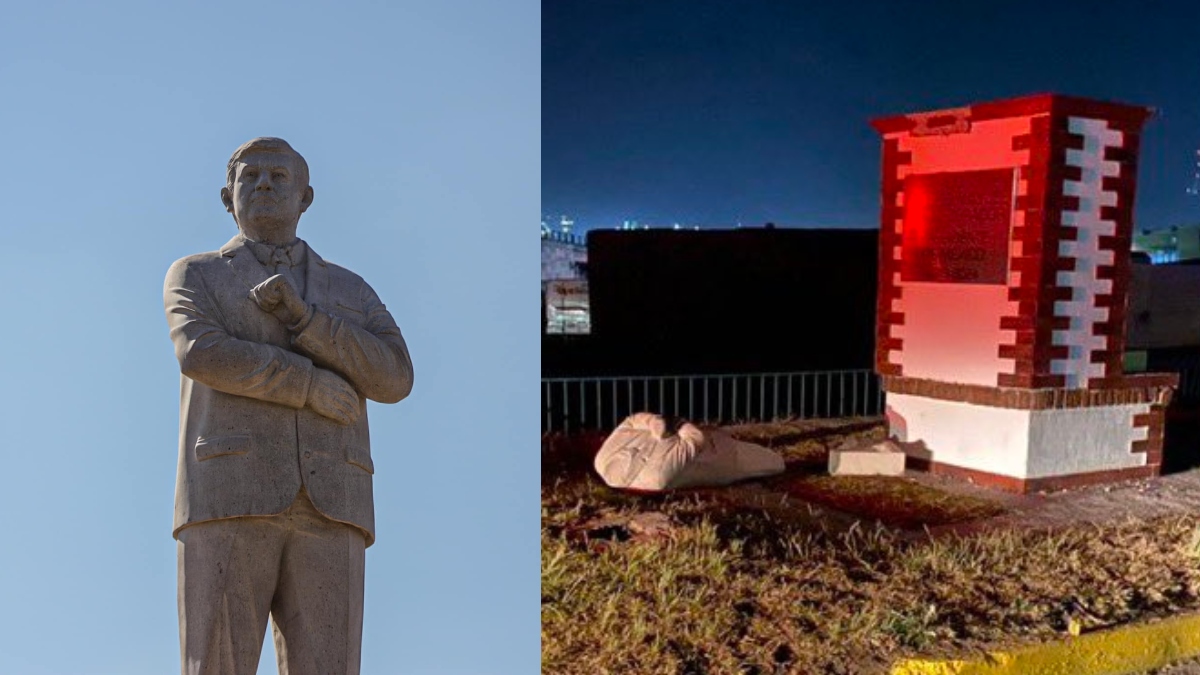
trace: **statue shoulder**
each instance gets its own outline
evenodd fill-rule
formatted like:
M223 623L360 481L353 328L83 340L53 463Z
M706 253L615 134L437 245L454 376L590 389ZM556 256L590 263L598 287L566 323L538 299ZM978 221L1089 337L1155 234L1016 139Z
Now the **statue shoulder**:
M174 276L181 276L185 275L190 271L199 271L205 268L221 264L223 257L220 251L211 251L189 255L181 258L173 262L168 269L167 274L168 279Z
M339 284L357 286L367 283L361 276L345 267L329 261L325 260L325 265L332 281Z

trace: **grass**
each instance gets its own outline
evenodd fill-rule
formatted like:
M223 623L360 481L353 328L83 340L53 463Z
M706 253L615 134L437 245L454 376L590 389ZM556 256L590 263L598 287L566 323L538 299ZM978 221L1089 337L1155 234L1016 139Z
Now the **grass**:
M883 672L896 657L913 654L959 656L986 648L1065 635L1072 623L1085 631L1200 608L1200 523L1191 517L1049 531L995 531L967 538L954 536L915 540L884 524L857 522L848 528L806 515L803 503L793 503L794 518L720 498L721 491L700 491L662 496L634 496L610 490L585 471L562 471L545 477L542 492L542 673L560 675L636 674L641 675L755 675ZM814 442L813 436L786 438L794 429L739 430L739 434L761 433L802 470L808 448L790 447ZM641 536L637 520L656 513L671 525L667 534Z

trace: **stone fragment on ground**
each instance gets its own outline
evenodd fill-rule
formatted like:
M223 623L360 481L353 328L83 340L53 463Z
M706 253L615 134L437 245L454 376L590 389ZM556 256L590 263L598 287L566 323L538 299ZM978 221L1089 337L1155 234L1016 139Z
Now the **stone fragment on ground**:
M649 541L672 538L676 530L676 525L667 514L655 511L630 514L604 516L587 521L571 528L567 533L568 538L595 548L604 548L614 542L639 541Z
M628 528L634 539L646 539L667 538L674 535L675 526L669 516L660 512L647 512L634 515L628 522Z
M828 471L832 476L868 476L872 475L899 476L905 473L906 455L891 439L879 442L864 444L851 444L829 451Z

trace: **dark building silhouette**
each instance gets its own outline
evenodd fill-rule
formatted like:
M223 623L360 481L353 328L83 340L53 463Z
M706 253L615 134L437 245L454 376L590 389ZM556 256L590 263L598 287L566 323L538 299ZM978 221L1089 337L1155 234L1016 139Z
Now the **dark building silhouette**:
M573 377L731 374L873 368L878 257L878 230L810 230L765 228L729 230L632 230L592 231L587 238L587 272L591 312L591 335L542 335L543 377ZM1133 371L1180 372L1183 380L1168 412L1164 471L1169 472L1200 465L1200 272L1200 266L1147 264L1146 256L1136 256L1129 300L1128 350L1141 357Z
M563 337L547 336L542 344L544 376L700 374L872 368L873 359L878 230L764 228L728 230L688 230L592 231L586 238L592 335Z

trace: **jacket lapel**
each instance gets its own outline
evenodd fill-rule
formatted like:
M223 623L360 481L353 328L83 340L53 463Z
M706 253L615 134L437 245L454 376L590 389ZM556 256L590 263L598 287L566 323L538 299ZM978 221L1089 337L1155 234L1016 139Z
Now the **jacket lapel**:
M252 251L248 249L240 235L232 239L220 249L220 253L226 258L227 262L237 278L246 286L247 296L250 290L268 279L271 275L267 270L258 260Z
M235 275L246 287L246 293L272 276L245 244L239 234L225 244L220 250ZM307 303L325 307L328 298L329 276L326 262L305 242L307 257L304 298Z
M326 262L305 242L307 249L307 259L305 283L305 302L320 307L327 307L329 280L329 275Z

